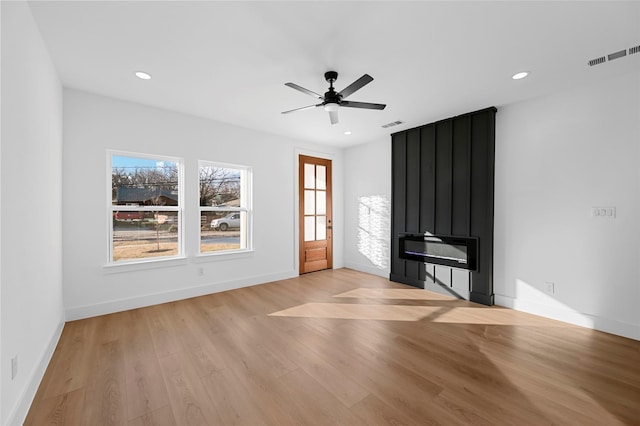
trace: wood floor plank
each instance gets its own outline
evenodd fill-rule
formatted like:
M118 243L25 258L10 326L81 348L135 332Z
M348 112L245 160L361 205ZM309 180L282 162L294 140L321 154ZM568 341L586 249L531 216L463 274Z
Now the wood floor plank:
M309 347L307 343L308 333L302 340L292 339L292 335L277 327L272 327L272 317L265 318L253 317L253 322L258 331L264 338L265 344L275 353L279 352L286 355L290 360L291 365L296 366L289 371L300 368L312 377L343 404L347 407L351 407L369 394L365 388L328 362Z
M91 425L121 425L126 423L126 404L127 400L126 391L125 366L124 355L121 341L116 340L100 344L97 348L97 353L94 376L86 387L84 424Z
M261 413L261 417L267 425L297 425L288 409L290 403L273 390L273 381L277 379L270 372L261 369L259 361L238 347L230 335L226 333L217 335L217 345L225 359L225 363L230 367L225 372L226 377L233 377L234 386L238 387L237 392L243 395L247 402ZM202 381L207 385L207 377Z
M125 319L122 337L124 355L127 397L127 419L145 418L152 419L152 413L156 410L169 405L169 400L166 386L163 377L159 374L160 368L153 341L147 325L144 310L136 309L121 314Z
M402 412L391 407L374 395L370 394L365 398L352 407L352 412L358 416L366 425L373 425L406 426L411 426L417 424Z
M356 426L365 424L362 420L343 405L317 381L301 368L279 378L274 384L274 391L280 394L282 398L290 402L289 411L299 425L317 424L322 425L351 425Z
M35 398L44 399L61 395L86 386L90 379L94 362L94 356L96 348L97 331L96 326L97 321L91 319L83 321L75 321L65 324L60 340L67 344L57 346L51 361L49 368L57 373L54 377L45 375L40 386L42 392Z
M500 307L487 307L388 281L384 278L346 269L316 272L291 279L67 323L25 421L25 425L230 425L341 425L518 424L640 425L640 342Z
M215 424L222 424L221 420L209 401L206 391L195 370L189 363L188 358L184 351L160 358L161 371L168 389L171 408L177 423L186 426L201 426Z
M128 421L128 426L178 426L173 415L173 413L170 406L165 406L150 412L148 412L141 416Z
M147 323L154 345L157 357L160 358L177 353L183 350L180 343L179 335L172 321L172 317L176 302L153 306L145 309Z
M263 415L259 407L253 400L248 398L244 388L231 369L217 371L202 379L203 384L208 393L209 398L213 405L221 420L221 424L228 425L238 425L257 426L267 424Z
M31 410L24 422L24 426L55 425L69 425L82 424L84 413L84 403L85 393L84 389L78 389L68 393L42 400L37 402L37 409Z

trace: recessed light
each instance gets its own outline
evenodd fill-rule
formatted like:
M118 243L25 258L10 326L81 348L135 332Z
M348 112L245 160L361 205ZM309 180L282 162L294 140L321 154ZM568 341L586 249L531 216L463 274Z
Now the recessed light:
M345 131L344 134L346 135L350 135L353 133L350 131Z
M523 71L517 73L512 76L512 79L517 80L523 79L529 75L529 72L527 71Z
M144 80L149 80L151 79L151 75L145 72L140 71L136 71L138 72L135 72L136 77L137 77Z

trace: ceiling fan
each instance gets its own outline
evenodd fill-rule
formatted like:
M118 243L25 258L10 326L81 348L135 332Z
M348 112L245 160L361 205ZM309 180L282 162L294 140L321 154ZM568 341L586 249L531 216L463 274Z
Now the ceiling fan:
M325 111L329 112L331 124L333 125L338 123L338 111L339 107L361 108L381 110L385 108L384 104L351 101L343 100L373 80L367 73L355 81L340 92L335 91L333 84L337 79L338 75L337 71L329 71L324 74L326 81L330 84L329 89L324 96L293 83L285 83L285 85L321 100L320 104L311 105L282 112L284 114L323 106Z

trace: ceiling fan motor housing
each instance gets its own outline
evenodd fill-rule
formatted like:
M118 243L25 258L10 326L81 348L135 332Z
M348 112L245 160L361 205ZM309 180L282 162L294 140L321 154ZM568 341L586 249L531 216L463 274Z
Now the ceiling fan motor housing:
M325 79L325 80L331 84L337 80L338 74L337 72L333 71L328 71L324 73Z
M340 105L342 96L334 90L333 84L337 79L338 73L334 71L327 71L324 76L326 80L330 85L329 89L324 95L324 100L323 104L326 111L336 111L338 106Z

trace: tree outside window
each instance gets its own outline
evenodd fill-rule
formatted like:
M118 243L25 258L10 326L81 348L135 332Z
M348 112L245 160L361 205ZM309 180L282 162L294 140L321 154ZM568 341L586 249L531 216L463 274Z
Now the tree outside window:
M200 254L230 252L251 249L251 238L250 228L251 224L250 195L250 185L251 171L248 167L201 161L199 165L200 236Z
M109 263L138 261L159 258L182 256L182 239L180 221L182 212L181 191L181 173L182 163L179 159L141 155L132 156L113 153L111 157L111 230Z

